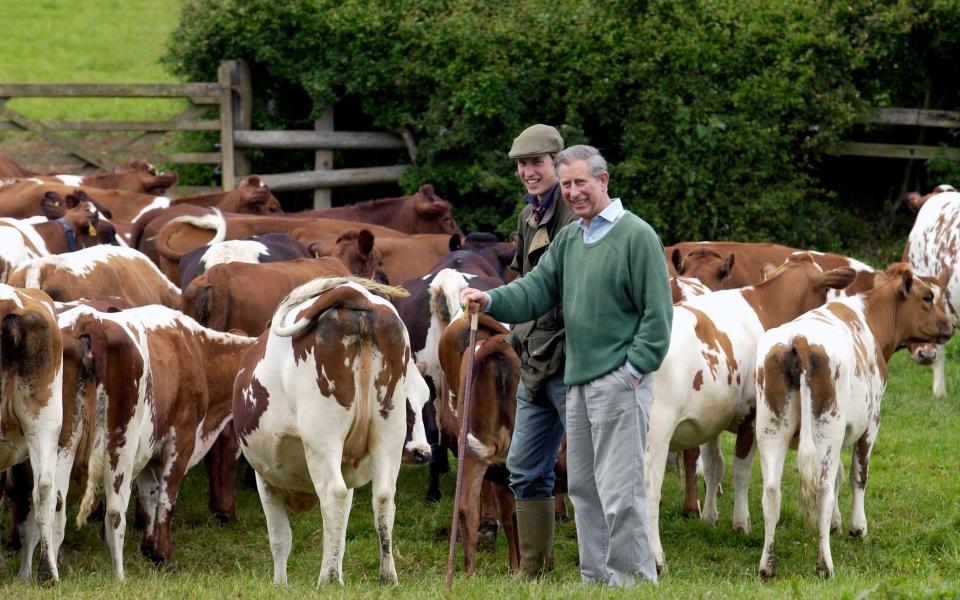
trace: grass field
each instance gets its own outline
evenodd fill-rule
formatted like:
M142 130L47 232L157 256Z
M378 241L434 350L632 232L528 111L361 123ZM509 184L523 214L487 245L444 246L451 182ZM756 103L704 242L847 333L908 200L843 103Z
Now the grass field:
M657 588L644 587L626 592L579 584L574 529L572 522L559 524L554 573L543 583L529 585L507 573L504 541L501 537L495 554L479 554L479 574L469 580L458 573L454 588L455 597L590 597L651 596L673 598L757 598L761 597L848 598L959 597L960 593L960 503L957 496L960 467L957 450L960 439L960 376L960 344L952 343L948 365L948 398L937 400L930 398L930 371L911 364L904 352L896 355L891 364L891 380L883 406L883 424L872 457L867 492L868 538L862 542L837 533L831 540L837 576L826 582L815 577L816 535L802 526L796 495L797 483L792 452L785 470L784 507L778 535L778 579L762 584L756 576L763 538L759 468L755 463L750 500L753 530L745 536L731 530L732 492L720 498L720 524L715 528L680 516L681 481L667 475L660 523L670 571ZM0 574L0 588L17 598L37 598L51 595L109 597L313 597L323 548L320 510L292 517L294 543L289 566L289 586L273 588L272 567L263 515L254 489L239 489L239 522L223 527L207 515L205 477L202 468L191 471L178 504L173 533L174 555L179 569L171 574L159 573L138 553L139 533L128 529L126 548L127 582L112 581L106 551L95 526L77 531L70 521L64 552L70 566L53 592L15 581L19 558L9 553ZM453 473L444 478L446 499L435 507L423 504L427 467L404 467L400 475L395 536L399 585L392 589L377 584L378 540L372 526L369 486L357 492L348 529L344 564L345 586L326 591L345 597L443 598ZM845 483L840 497L844 524L849 520L849 486ZM725 451L729 466L732 436L727 435ZM723 486L732 491L729 467Z

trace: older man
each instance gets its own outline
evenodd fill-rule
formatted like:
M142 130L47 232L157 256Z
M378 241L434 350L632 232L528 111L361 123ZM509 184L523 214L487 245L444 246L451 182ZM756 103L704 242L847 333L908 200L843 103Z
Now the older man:
M656 582L657 575L647 531L643 465L643 456L653 389L651 373L657 370L668 349L672 316L671 297L661 242L652 228L642 219L623 208L620 200L608 196L609 175L605 159L591 146L574 146L558 154L555 161L563 200L580 221L561 230L535 268L527 276L487 293L468 288L462 297L503 322L524 322L542 315L562 303L565 319L565 351L566 417L569 493L574 505L579 544L581 574L585 581L605 582L615 586L633 585L640 577Z
M535 320L517 325L509 336L521 359L521 381L518 387L515 425L507 461L511 487L517 499L517 518L521 571L531 578L539 576L549 567L554 539L554 470L564 429L566 387L563 382L564 354L563 312L557 306ZM554 160L563 147L563 138L553 126L536 124L524 130L514 140L508 156L516 161L517 174L527 193L524 198L527 203L517 220L517 253L511 266L522 278L537 265L560 230L576 219L561 198Z

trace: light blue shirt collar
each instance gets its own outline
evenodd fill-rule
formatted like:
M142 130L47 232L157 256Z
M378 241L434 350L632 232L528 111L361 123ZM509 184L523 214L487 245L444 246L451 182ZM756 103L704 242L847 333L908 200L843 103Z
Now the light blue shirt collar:
M608 206L606 207L591 220L589 226L585 226L582 217L579 221L579 226L583 234L584 242L589 243L593 243L598 241L604 237L618 220L622 217L625 211L619 198L613 198Z

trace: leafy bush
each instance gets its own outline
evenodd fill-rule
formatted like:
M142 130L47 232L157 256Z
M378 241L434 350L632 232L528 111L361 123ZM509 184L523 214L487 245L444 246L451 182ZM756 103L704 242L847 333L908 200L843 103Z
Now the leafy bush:
M176 73L189 79L211 80L221 59L242 58L251 65L255 91L255 128L305 128L325 106L333 105L338 123L412 132L418 144L417 164L400 181L408 192L427 180L455 204L458 218L467 229L494 229L504 233L512 229L521 191L506 153L514 136L530 123L556 124L568 144L589 143L601 149L612 165L611 192L657 228L665 242L687 239L772 240L791 245L851 251L870 238L869 216L844 206L817 179L822 154L833 149L868 105L916 101L913 58L922 54L924 68L955 73L956 11L941 2L904 3L861 0L848 3L750 0L651 1L534 0L518 3L491 3L484 0L196 0L185 7L166 60ZM291 160L275 154L259 158L254 167L262 172L277 171L275 160ZM916 33L931 33L931 25L954 27L932 41ZM954 82L939 82L938 94L955 90ZM348 166L351 157L343 155L338 166Z

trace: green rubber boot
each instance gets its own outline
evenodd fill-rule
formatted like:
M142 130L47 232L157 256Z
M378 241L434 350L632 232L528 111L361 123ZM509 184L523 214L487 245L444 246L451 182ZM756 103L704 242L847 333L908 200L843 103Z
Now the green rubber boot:
M555 520L554 515L554 498L545 499L517 499L517 522L520 556L520 571L530 579L535 579L546 573L550 567L554 537Z

